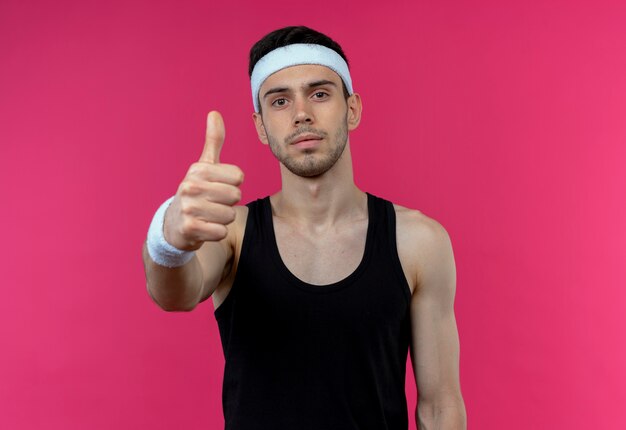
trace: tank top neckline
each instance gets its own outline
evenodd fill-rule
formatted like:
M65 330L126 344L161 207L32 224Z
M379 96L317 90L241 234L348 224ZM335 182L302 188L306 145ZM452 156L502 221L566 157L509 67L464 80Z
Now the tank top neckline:
M366 191L368 212L368 223L364 251L361 259L355 270L342 279L330 284L318 285L308 283L302 280L292 273L286 265L281 257L277 243L274 225L270 198L267 195L263 200L263 209L265 217L265 222L269 233L270 251L271 256L275 263L279 273L288 281L300 289L306 291L314 293L328 293L340 290L350 285L361 276L367 267L372 252L375 226L376 223L374 205L374 196Z

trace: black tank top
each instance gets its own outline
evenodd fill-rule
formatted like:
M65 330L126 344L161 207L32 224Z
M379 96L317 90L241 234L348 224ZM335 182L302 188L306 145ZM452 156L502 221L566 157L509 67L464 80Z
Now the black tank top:
M222 399L226 430L408 430L408 418L405 391L405 375L410 336L410 290L402 270L396 247L395 212L391 202L367 193L369 217L364 255L355 271L336 283L319 286L304 282L291 273L281 259L276 242L269 196L250 202L240 258L233 285L226 299L215 311L225 359Z

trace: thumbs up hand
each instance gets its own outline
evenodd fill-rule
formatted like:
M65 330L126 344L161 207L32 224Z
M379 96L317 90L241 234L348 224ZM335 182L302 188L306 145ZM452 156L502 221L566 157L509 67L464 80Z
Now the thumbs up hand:
M235 211L233 206L241 200L241 191L239 187L243 181L244 175L238 166L227 164L220 164L219 157L225 135L223 119L218 112L213 111L208 114L204 148L198 162L192 163L179 187L175 197L165 213L164 226L164 234L166 241L178 249L191 251L199 249L204 241L219 241L226 237L228 232L226 226L235 220Z

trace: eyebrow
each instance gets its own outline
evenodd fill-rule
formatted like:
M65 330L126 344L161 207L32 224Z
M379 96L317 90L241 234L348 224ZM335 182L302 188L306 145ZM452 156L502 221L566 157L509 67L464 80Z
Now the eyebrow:
M305 85L309 89L320 86L325 85L331 85L337 88L337 84L335 82L328 80L316 80ZM270 94L279 93L290 91L288 87L275 87L270 89L263 95L263 99L267 98Z

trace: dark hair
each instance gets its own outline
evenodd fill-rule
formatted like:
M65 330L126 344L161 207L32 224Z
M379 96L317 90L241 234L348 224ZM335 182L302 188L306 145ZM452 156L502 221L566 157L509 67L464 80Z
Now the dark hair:
M285 46L298 43L305 43L322 45L335 51L344 59L349 66L348 60L343 51L340 45L329 37L313 29L303 26L290 26L273 31L266 35L252 46L249 56L249 76L251 76L255 65L262 57L275 49ZM342 79L343 92L346 99L350 96Z

